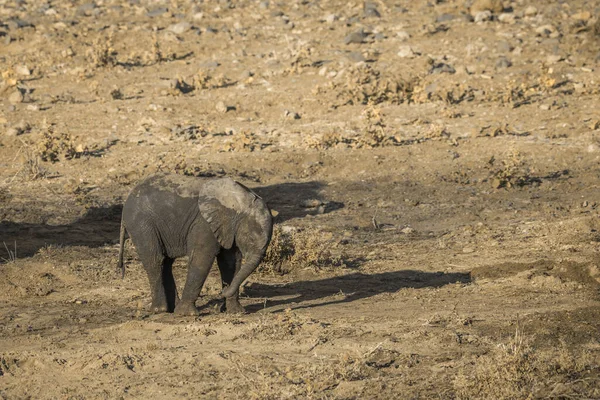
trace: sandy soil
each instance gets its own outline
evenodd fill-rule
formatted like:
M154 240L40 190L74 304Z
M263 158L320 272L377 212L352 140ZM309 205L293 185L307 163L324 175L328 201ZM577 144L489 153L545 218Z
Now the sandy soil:
M0 7L0 216L0 399L185 398L407 398L600 398L600 222L598 218L600 137L600 29L598 4L588 1L372 1L271 1L101 0L90 2L5 0ZM198 302L199 318L149 314L149 285L133 247L127 248L127 272L123 281L115 271L121 204L134 183L157 170L200 176L230 176L256 190L278 214L275 222L311 250L301 233L310 232L327 250L315 264L299 257L284 273L265 267L251 276L243 291L244 316L219 313L219 273L213 270ZM180 288L185 276L185 259L175 265Z

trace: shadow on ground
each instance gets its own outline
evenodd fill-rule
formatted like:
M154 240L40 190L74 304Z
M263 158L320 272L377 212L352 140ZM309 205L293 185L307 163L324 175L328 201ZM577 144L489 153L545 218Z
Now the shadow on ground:
M30 257L36 253L39 249L49 245L100 247L108 243L113 244L118 242L122 205L115 204L104 207L94 207L89 209L83 217L69 224L63 225L55 225L28 223L18 223L7 221L0 222L0 262L8 261L14 258ZM322 201L323 205L320 210L316 207L303 207L302 204L308 200L321 200L320 190L324 184L318 182L305 182L301 183L284 183L253 189L268 202L271 208L277 210L279 214L276 219L276 224L292 218L301 218L307 215L319 213L325 213L344 206L340 203ZM6 210L5 215L10 216L10 210Z
M245 288L245 293L252 297L265 297L267 307L286 305L293 309L309 308L334 304L347 303L385 293L393 293L405 288L436 288L455 283L466 284L471 282L471 273L458 273L426 272L411 270L403 270L375 274L353 273L347 275L319 280L293 282L282 285L270 285L258 283L254 283ZM262 303L246 307L248 312L255 312L266 307ZM269 300L276 297L288 297L281 300ZM335 299L328 298L335 295Z

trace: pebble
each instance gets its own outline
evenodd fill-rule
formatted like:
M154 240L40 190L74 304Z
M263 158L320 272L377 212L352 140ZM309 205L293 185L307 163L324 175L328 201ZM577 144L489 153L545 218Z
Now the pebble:
M27 66L23 65L16 65L14 69L16 74L18 75L25 76L30 76L31 74L30 70Z
M156 17L162 16L168 12L168 9L164 7L160 7L160 8L155 9L147 12L146 16L151 18Z
M362 28L352 33L351 33L344 38L344 42L346 45L354 43L357 44L362 44L368 36L368 35Z
M498 20L503 23L510 24L514 24L515 22L515 15L511 13L503 13L498 16Z
M488 21L492 19L492 12L488 10L483 11L479 12L478 13L474 15L474 22L477 23Z
M286 110L284 112L284 117L287 119L292 119L294 120L301 119L301 116L297 113L292 111Z
M19 90L17 90L10 95L9 94L8 100L12 105L17 104L23 102L24 98L24 97L21 91Z
M401 41L405 41L409 39L411 37L409 33L405 31L398 31L396 34L397 38Z
M466 254L475 252L475 249L471 247L464 247L462 250L462 252Z
M430 73L431 74L447 73L454 74L456 71L453 67L448 64L442 63L437 63L432 66Z
M186 21L171 25L166 29L176 34L182 34L189 30L191 28L191 24L187 22L184 22Z
M555 38L559 36L558 32L555 27L549 24L538 27L535 31L538 36L548 37L551 38Z
M39 106L36 104L29 104L26 109L29 111L39 111Z
M504 8L501 0L475 0L470 8L470 13L475 17L479 13L483 11L489 11L492 13L498 14L502 12Z
M571 15L571 18L575 20L586 21L590 20L591 18L591 13L588 11L585 11L581 12Z
M223 103L225 102L220 101L216 103L215 108L219 113L225 113L228 111L228 107Z
M334 22L339 20L339 16L338 16L335 14L330 14L325 17L325 21L330 24Z
M512 66L512 62L506 57L505 56L501 56L496 63L496 68L502 69L504 68L508 68Z
M536 7L532 6L528 6L525 10L524 12L525 16L527 16L529 17L537 15L538 11Z
M197 22L201 20L204 16L204 13L200 12L196 12L192 17L193 20Z
M368 18L372 17L376 18L380 18L381 16L380 12L378 11L375 3L367 2L364 3L364 8L363 13L364 17Z
M455 16L451 14L445 13L436 17L436 22L440 23L445 22L451 21L451 20L455 19Z
M400 230L402 231L399 232L406 234L410 234L414 232L414 229L410 227L406 227Z
M402 58L412 58L416 57L417 53L414 52L411 46L407 45L403 45L405 46L400 46L397 55Z
M550 64L554 64L560 62L563 58L562 56L558 55L549 55L546 59L547 63Z

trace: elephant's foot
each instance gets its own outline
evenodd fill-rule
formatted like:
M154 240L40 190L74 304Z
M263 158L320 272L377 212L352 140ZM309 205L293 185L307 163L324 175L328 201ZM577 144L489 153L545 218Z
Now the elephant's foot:
M165 313L169 311L168 306L166 303L167 302L152 302L151 307L151 312L156 313Z
M245 313L245 311L244 307L240 304L238 299L236 298L226 298L221 307L221 312L225 312L231 314L236 314Z
M196 316L200 314L195 306L194 302L187 302L180 300L177 304L174 311L175 314L189 316Z

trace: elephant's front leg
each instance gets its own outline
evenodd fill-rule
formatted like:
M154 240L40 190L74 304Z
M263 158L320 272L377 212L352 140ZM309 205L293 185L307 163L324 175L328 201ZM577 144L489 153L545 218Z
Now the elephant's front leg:
M218 245L209 241L201 241L202 246L198 246L190 253L186 281L181 299L175 307L175 313L183 315L198 315L198 311L195 306L196 301L207 277L218 250Z
M223 288L228 287L231 283L235 275L240 269L242 258L242 254L236 246L231 247L233 248L227 250L223 249L217 256L217 261L221 275ZM221 307L221 312L234 313L241 313L245 312L244 308L239 301L239 287L232 296L225 298L223 305Z

